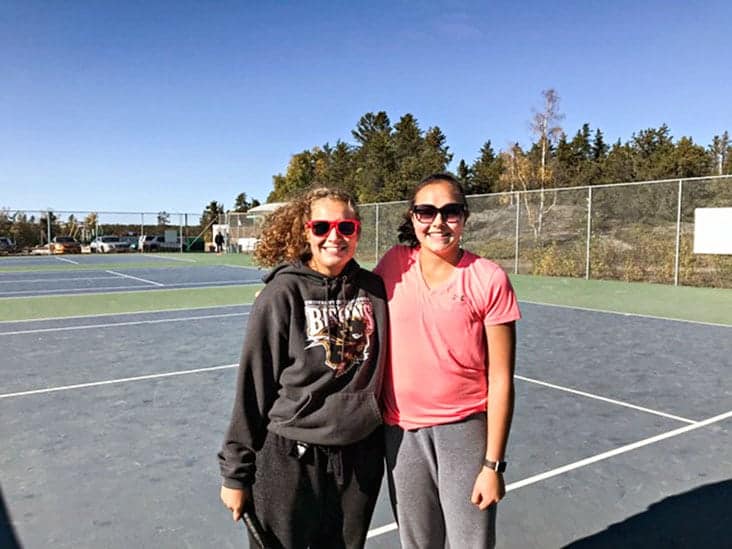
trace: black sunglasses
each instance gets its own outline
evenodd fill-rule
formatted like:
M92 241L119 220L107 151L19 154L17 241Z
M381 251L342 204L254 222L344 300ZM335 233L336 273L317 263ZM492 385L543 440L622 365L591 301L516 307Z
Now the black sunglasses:
M315 236L321 237L329 234L332 229L335 228L337 233L338 234L343 237L349 237L354 235L358 230L360 226L360 222L355 219L346 219L344 220L335 221L319 220L311 220L306 223L306 227L310 229Z
M411 210L413 214L420 223L432 223L435 219L438 213L439 213L443 222L455 223L461 219L465 212L465 205L460 203L449 203L439 208L430 204L422 204L414 205Z

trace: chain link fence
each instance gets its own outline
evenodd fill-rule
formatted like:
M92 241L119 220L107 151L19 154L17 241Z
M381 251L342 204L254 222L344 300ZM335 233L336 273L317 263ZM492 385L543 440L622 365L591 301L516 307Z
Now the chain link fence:
M464 231L463 244L465 248L499 263L510 273L644 282L724 288L732 288L732 255L694 254L693 247L695 208L732 207L732 176L713 177L501 193L468 197L471 214ZM404 218L407 202L368 204L360 207L363 229L357 258L363 262L375 262L392 245L397 243L397 228Z
M59 237L72 237L83 246L84 251L91 251L86 248L99 237L116 237L130 245L118 248L122 250L143 251L140 241L142 235L155 238L155 245L149 245L145 251L192 251L199 248L203 250L203 242L196 246L194 242L201 229L201 214L186 213L146 212L103 212L59 210L43 210L11 211L5 210L0 212L0 235L9 237L14 243L16 252L42 252L48 243Z
M500 193L468 197L471 214L463 234L463 245L475 253L494 260L511 273L727 288L732 288L732 255L694 254L694 211L698 208L732 208L732 176L711 177ZM253 250L266 215L232 212L219 216L217 225L201 226L201 215L182 213L38 211L0 213L0 236L11 236L20 250L46 243L56 235L70 235L86 245L100 235L115 235L132 239L141 235L158 235L171 244L166 249L203 250L205 241L209 246L215 229L224 231L228 251L248 252ZM406 201L361 205L362 231L357 257L361 263L374 264L397 240L397 228L405 218Z

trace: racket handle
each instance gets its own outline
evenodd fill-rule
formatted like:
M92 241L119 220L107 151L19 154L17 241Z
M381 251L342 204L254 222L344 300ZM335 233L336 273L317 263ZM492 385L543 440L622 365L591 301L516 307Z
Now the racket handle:
M248 531L250 536L256 544L259 549L269 549L265 542L266 535L262 526L254 511L254 509L250 498L245 504L242 515L242 519Z

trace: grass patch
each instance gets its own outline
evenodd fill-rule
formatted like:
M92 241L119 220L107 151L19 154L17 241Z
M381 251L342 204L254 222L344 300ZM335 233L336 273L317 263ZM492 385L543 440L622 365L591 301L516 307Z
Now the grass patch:
M511 275L512 282L520 300L638 314L685 320L732 325L732 290L726 289L704 288L643 283L631 283L616 281L587 280L574 278L544 277L525 275Z

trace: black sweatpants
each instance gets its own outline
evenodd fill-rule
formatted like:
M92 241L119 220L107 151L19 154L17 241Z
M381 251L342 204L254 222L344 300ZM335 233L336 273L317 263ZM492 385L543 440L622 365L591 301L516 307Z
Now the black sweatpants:
M363 548L384 472L383 432L380 427L366 439L348 446L300 446L294 441L269 432L262 449L256 456L257 472L252 489L255 511L267 534L269 544L273 547L286 549L311 548Z

